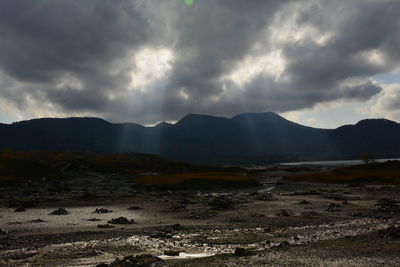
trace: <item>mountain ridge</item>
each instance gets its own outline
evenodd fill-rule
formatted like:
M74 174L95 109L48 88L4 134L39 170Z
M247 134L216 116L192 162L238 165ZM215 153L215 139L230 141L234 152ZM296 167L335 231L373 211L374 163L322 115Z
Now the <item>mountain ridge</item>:
M0 148L9 148L15 150L54 150L89 151L104 153L136 152L162 155L173 159L191 162L210 163L229 163L263 161L273 162L312 159L334 159L357 158L360 153L370 153L379 157L394 156L400 156L400 140L396 137L400 135L400 123L385 119L366 119L352 125L345 125L332 129L313 128L290 121L272 112L263 113L244 113L229 118L200 114L188 114L174 124L162 122L152 127L147 127L134 123L112 123L100 118L90 117L44 118L29 120L7 124L0 124Z

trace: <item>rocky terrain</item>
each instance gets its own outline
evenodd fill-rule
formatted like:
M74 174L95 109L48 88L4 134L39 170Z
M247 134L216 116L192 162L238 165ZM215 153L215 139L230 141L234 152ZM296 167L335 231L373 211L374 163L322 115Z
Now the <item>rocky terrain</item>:
M291 172L287 167L282 169L259 174L258 180L262 186L230 189L162 191L149 187L138 187L117 177L107 177L97 174L61 182L52 181L33 184L0 186L0 266L283 266L397 266L400 259L400 230L399 185L327 184L282 181L279 175Z

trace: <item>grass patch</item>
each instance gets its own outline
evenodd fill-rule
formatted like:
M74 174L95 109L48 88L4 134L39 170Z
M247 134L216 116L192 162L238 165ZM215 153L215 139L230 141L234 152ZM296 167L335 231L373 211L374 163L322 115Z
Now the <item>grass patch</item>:
M389 161L384 163L375 163L342 167L333 170L328 172L321 172L304 174L288 175L284 177L284 181L299 182L328 183L365 184L400 184L400 161Z

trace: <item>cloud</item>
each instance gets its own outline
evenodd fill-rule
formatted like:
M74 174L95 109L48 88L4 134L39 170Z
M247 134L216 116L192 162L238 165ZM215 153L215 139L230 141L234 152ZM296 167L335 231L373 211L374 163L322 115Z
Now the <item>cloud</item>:
M10 116L16 117L90 115L103 117L115 121L130 121L150 123L162 120L175 120L190 112L224 115L232 115L246 111L257 112L263 111L288 112L311 108L318 104L339 101L365 102L377 95L384 95L386 89L370 78L376 74L389 72L400 68L399 35L400 22L396 11L400 9L400 2L395 0L372 1L312 0L295 1L257 0L201 0L189 5L180 0L150 1L140 0L86 1L52 0L5 0L0 2L0 100L7 103Z
M400 121L400 84L383 84L384 90L373 99L374 103L369 106L364 106L359 108L358 111L362 114L368 116L386 118L397 121Z

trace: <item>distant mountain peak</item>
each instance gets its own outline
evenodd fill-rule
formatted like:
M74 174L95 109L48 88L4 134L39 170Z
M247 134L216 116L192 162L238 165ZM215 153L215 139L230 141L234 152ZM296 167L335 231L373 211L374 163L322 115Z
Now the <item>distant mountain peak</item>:
M39 122L96 122L109 124L111 123L101 118L95 117L75 117L57 118L53 118L49 117L47 118L39 118L28 120L24 120L16 122L11 123L14 124L23 124Z
M232 119L247 118L272 118L286 120L286 119L277 114L273 112L264 112L260 113L245 113L237 115L233 117L232 118Z
M159 129L163 128L167 128L173 125L174 124L169 123L165 121L161 121L161 122L154 126L154 128L161 128Z
M398 125L398 123L394 121L383 118L375 118L371 119L365 119L361 120L355 124L358 126L367 125L375 125L379 124L384 125L382 124L389 125Z

